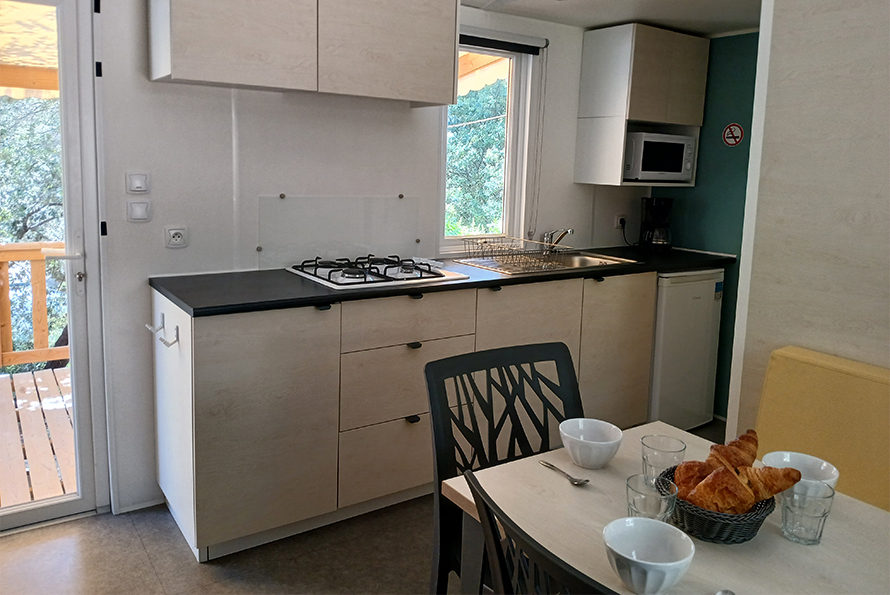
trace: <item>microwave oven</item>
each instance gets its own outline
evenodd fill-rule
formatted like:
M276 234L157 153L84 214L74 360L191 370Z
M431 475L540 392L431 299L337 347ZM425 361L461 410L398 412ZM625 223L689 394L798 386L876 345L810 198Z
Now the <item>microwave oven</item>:
M627 134L625 151L624 180L633 181L674 182L691 182L695 171L696 139L691 136L642 132L632 132Z

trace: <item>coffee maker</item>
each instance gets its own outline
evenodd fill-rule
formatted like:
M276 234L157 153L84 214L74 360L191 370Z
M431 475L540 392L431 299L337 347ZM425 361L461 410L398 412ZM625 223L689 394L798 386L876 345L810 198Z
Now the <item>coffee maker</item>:
M670 250L671 246L670 216L673 199L657 197L642 197L642 211L640 231L639 248L647 252L660 252Z

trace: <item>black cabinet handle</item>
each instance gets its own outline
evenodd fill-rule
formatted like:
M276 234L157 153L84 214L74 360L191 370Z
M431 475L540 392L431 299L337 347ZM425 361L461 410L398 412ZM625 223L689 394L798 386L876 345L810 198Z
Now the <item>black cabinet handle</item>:
M418 300L423 298L423 294L410 294L410 297L413 299Z
M496 292L501 291L502 287L500 286L494 286L489 288L491 291Z
M330 310L332 306L329 304L325 304L323 305L319 305L315 306L316 310L323 311Z
M593 281L594 280L597 282L602 282L606 281L604 277L601 277L597 276L599 277L593 277Z
M419 349L423 346L421 342L412 342L407 344L408 347L412 349Z
M418 415L412 415L404 418L406 422L407 422L411 424L415 424L420 422L420 416Z

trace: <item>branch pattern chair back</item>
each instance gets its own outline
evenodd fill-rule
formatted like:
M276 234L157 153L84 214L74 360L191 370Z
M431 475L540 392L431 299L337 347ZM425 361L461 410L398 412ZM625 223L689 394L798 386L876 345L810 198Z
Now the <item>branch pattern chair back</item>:
M471 470L466 470L464 475L476 504L480 522L482 526L491 575L491 586L495 594L605 594L614 592L576 570L542 546L517 525L501 510L481 486Z
M429 398L435 460L434 503L436 520L431 592L445 593L448 573L453 570L460 575L460 554L462 514L459 508L441 497L441 482L469 470L484 468L546 451L559 444L558 424L565 419L583 416L580 394L570 352L564 343L545 343L475 352L431 362L425 368Z

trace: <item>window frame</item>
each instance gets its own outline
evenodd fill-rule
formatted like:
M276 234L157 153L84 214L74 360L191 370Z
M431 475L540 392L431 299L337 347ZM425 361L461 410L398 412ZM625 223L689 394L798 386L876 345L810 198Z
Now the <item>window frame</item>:
M445 217L447 170L447 128L448 106L441 108L441 168L438 239L438 256L446 257L465 254L464 239L509 236L522 238L525 221L526 199L528 180L528 164L533 162L533 152L537 149L529 143L533 105L532 80L540 57L527 53L461 43L458 50L501 56L511 58L509 89L507 104L507 119L504 188L504 233L479 235L445 236Z

